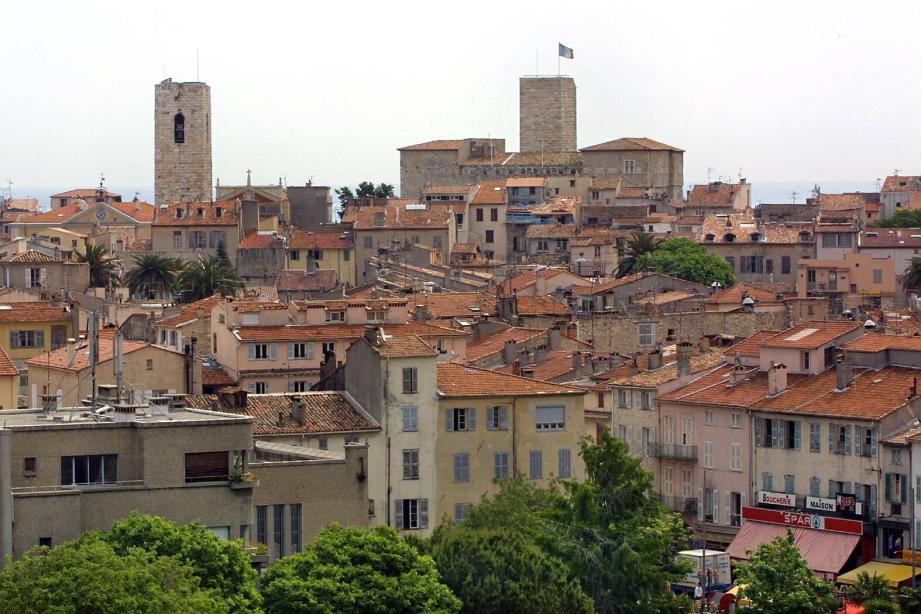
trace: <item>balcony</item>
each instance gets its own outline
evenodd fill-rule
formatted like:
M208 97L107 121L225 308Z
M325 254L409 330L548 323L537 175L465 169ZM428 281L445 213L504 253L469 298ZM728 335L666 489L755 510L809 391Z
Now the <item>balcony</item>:
M659 498L660 501L669 511L693 514L697 514L697 499L695 498L678 497L674 496L660 495Z
M690 461L696 461L698 457L698 446L694 445L687 445L663 443L649 443L647 450L649 456L667 460Z

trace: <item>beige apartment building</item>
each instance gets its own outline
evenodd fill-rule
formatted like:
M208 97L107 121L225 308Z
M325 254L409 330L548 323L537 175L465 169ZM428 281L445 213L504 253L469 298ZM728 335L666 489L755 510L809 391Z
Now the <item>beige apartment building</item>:
M90 188L74 189L51 195L50 200L51 209L54 210L62 208L80 201L91 204L99 201L109 203L121 202L122 198L120 194L114 193L106 190L100 186L99 188Z
M896 281L895 259L889 255L879 256L868 253L848 253L842 259L808 260L797 263L797 293L798 297L823 296L828 298L830 313L840 313L846 309L855 309L861 307L892 308L899 290Z
M504 261L507 253L507 247L506 216L507 204L505 185L505 181L491 181L481 183L469 203L467 219L468 228L466 234L468 242L478 245L485 256L490 260L495 259Z
M326 230L320 228L308 231L295 229L291 230L286 246L286 268L297 270L321 269L335 271L340 282L352 286L356 285L356 263L354 257L354 242L350 231L339 229Z
M240 241L240 223L237 201L217 201L215 202L193 202L162 204L157 207L151 226L151 241L150 252L172 257L195 258L215 255L219 244L223 242L231 262L236 262L237 251Z
M61 256L50 255L36 250L29 250L24 252L10 255L0 259L0 265L5 286L41 291L48 290L52 292L65 291L85 292L90 285L90 264L67 260Z
M623 175L623 186L648 189L667 198L672 202L682 202L683 193L683 150L645 137L639 138L622 138L580 149L582 160L583 174L595 177Z
M178 352L184 352L187 345L194 348L194 354L198 356L212 354L211 315L214 306L225 302L225 298L214 296L191 303L167 309L163 317L156 321L154 325L154 335L157 345L164 346Z

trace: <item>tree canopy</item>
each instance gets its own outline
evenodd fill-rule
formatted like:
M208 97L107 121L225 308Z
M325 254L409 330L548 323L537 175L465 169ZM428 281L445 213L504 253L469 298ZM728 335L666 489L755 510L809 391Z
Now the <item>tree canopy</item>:
M760 545L752 554L748 563L740 567L737 573L740 586L740 599L748 599L756 611L766 614L825 614L837 611L838 606L832 585L816 577L809 568L795 545L792 530L785 535Z
M714 282L718 282L724 287L730 287L737 282L731 265L720 256L707 252L706 248L687 238L679 237L667 239L657 246L654 251L645 253L638 258L637 269L653 271L709 286Z
M654 252L663 241L655 237L652 234L643 232L634 232L627 240L620 251L618 264L617 277L623 277L640 271L638 267L640 258L647 254Z
M117 281L114 274L117 262L108 252L104 246L97 244L87 245L84 252L75 251L74 258L77 262L88 264L90 269L90 283L92 287L108 287L111 282Z
M234 296L244 285L235 267L230 263L225 251L222 258L219 250L216 256L201 257L187 262L177 276L175 286L183 302L192 302L212 296L217 293L227 296Z
M361 181L354 191L348 186L343 186L334 190L340 203L341 208L343 208L356 198L368 197L381 198L390 198L394 196L394 185L383 183L376 184L371 181Z
M156 298L171 291L177 274L182 270L184 263L181 258L175 258L153 254L142 254L134 257L133 267L125 276L125 281L132 295L144 294L148 298Z
M391 613L406 612L450 614L459 611L461 603L441 581L432 557L421 554L411 545L400 539L394 530L383 525L371 529L349 528L332 525L319 534L304 552L281 559L268 568L261 582L266 614L278 614L294 612L331 614L340 612Z
M88 612L104 614L217 613L228 611L225 603L216 592L200 588L199 578L177 558L158 556L141 548L130 548L121 553L95 533L54 548L36 548L20 559L10 562L0 575L0 610L22 614L73 614Z
M885 228L916 228L921 227L921 210L917 209L910 210L908 209L897 209L893 215L887 218L879 220L873 226Z

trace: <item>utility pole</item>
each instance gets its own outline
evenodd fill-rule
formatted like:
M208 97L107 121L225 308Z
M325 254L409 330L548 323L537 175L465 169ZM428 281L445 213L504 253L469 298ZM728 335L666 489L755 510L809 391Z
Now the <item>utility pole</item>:
M95 411L97 404L96 367L98 359L98 313L94 310L89 321L88 332L88 340L91 365L91 383L92 387L91 394L91 411Z
M701 563L702 565L701 581L702 586L700 608L700 612L704 613L704 605L706 601L707 584L706 577L707 573L706 546L707 535L706 528L707 508L704 508L703 520L702 551ZM704 506L707 501L706 495L707 491L706 477L706 468L703 471L703 486ZM711 500L711 510L713 503Z
M116 389L116 403L121 404L121 396L123 384L123 337L121 331L117 330L114 341L115 345L114 367L115 371Z

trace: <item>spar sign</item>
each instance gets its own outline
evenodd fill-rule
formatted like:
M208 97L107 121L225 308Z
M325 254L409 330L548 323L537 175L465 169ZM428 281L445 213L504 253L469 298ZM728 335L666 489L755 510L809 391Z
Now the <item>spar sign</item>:
M750 507L743 507L741 517L745 520L753 520L763 522L807 529L830 531L863 535L863 525L861 521L823 516L822 515L789 511Z

